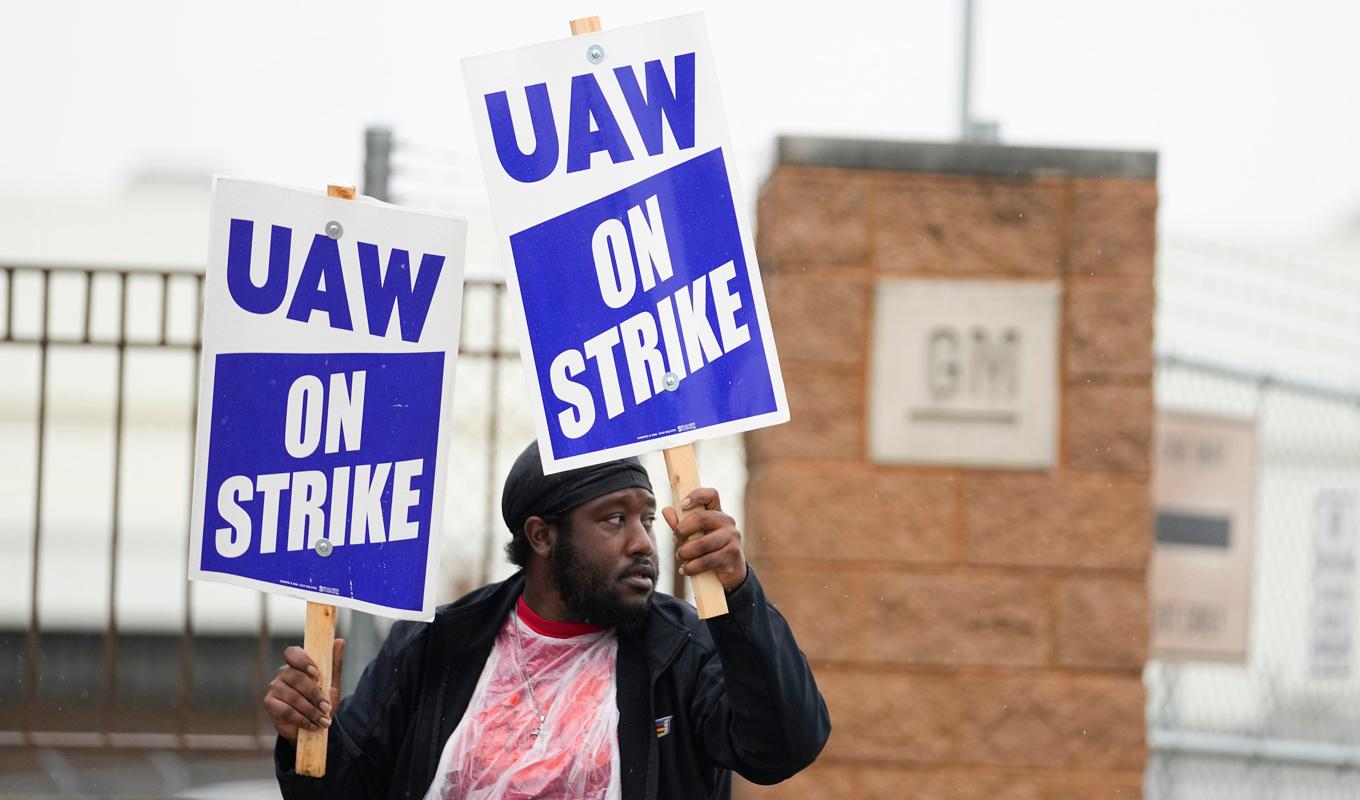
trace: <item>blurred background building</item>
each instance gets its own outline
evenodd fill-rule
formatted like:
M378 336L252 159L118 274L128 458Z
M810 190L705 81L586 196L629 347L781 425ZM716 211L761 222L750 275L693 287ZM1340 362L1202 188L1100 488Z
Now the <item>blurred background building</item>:
M565 35L567 18L598 13L609 27L695 10L609 3L569 9L545 2L509 9L250 3L208 10L158 0L130 6L61 2L10 9L0 30L0 108L0 487L0 794L269 793L269 729L257 702L285 644L300 638L302 603L184 580L200 292L212 172L306 186L348 181L392 203L451 211L472 220L468 276L441 580L444 600L511 570L500 555L499 480L531 432L510 317L464 102L457 58ZM1360 794L1360 678L1354 666L1355 555L1360 532L1360 140L1360 110L1349 77L1360 73L1360 11L1347 2L1146 3L1116 7L1065 0L977 4L969 32L963 1L901 6L795 7L706 9L749 205L763 236L786 218L756 196L789 162L778 136L796 132L839 143L965 139L995 164L1020 147L1156 153L1141 210L1089 220L1095 241L1146 235L1147 291L1117 294L1094 306L1092 353L1153 340L1125 383L1146 380L1156 409L1247 421L1254 443L1243 641L1234 653L1159 652L1146 641L1157 588L1117 596L1098 586L1084 608L1111 609L1112 651L1083 666L1064 662L1062 567L1033 563L1016 570L1042 582L1031 622L1006 640L1035 659L1005 669L1142 676L1136 730L1073 731L1073 720L1128 727L1124 692L1110 717L1081 717L1061 688L1029 710L1073 763L1056 767L1021 751L945 751L862 743L918 726L927 741L948 716L886 690L881 710L909 728L877 727L833 706L837 729L827 762L773 796L938 797L1344 798ZM789 583L822 608L876 622L898 655L865 656L818 644L830 611L787 608L820 673L872 668L896 676L955 669L915 650L906 617L864 615L877 596L838 606L853 564L836 581ZM1159 536L1151 488L1159 451L1155 431L1112 404L1108 426L1086 432L1102 468L1148 486L1145 557ZM700 445L704 473L746 526L747 444L736 438ZM823 412L826 398L855 398L853 380L831 370L819 396L793 397L791 435L863 413L855 403ZM1006 623L1012 604L963 603L958 636ZM384 626L362 618L341 620L358 656L373 649ZM865 212L832 194L801 197L846 224ZM1079 578L1137 583L1147 566L1132 562ZM770 568L806 575L807 565L766 545ZM840 164L832 185L897 163ZM1114 546L1097 525L1080 544L1097 554ZM835 229L802 241L809 253L827 252ZM1014 181L1059 180L1059 174L1016 175ZM1010 204L1039 218L1032 197Z

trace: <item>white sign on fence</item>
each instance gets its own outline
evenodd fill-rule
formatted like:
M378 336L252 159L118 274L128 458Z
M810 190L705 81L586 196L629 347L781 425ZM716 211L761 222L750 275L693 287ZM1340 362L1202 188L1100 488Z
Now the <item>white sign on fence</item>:
M1256 488L1255 421L1162 410L1158 416L1155 474L1156 536L1151 573L1152 624L1152 653L1158 659L1240 661L1246 656L1250 606Z
M1311 637L1311 673L1318 678L1346 679L1351 676L1354 626L1354 591L1356 572L1357 540L1360 536L1360 503L1354 491L1330 490L1318 493L1314 509L1314 546L1313 593Z
M554 472L784 422L789 414L753 247L739 194L712 53L700 14L645 25L608 30L463 61L465 80L491 202L520 324L520 350L535 408L536 426L545 471Z
M432 618L459 328L466 223L443 216L406 211L369 200L347 201L315 192L220 178L214 184L207 271L190 556L190 579L218 581L399 618Z

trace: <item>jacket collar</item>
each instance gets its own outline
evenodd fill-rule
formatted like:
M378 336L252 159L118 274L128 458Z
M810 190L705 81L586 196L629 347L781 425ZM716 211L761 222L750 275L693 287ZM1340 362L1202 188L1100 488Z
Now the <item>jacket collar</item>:
M638 639L646 655L653 676L660 674L669 666L691 636L690 632L679 609L683 602L668 595L654 594L650 603L650 613L644 627L632 636Z
M459 653L476 648L493 640L523 590L524 580L523 572L519 572L502 582L488 585L467 595L450 605L442 607L437 611L434 623L441 633L454 634L447 640L450 653Z

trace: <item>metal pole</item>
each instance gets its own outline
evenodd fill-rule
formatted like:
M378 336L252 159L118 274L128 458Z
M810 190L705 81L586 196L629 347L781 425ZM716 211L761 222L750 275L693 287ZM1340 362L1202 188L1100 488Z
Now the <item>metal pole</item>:
M268 604L268 594L258 592L258 626L256 648L256 665L257 689L255 696L262 697L271 678L272 637L269 625ZM262 701L251 704L255 712L255 733L267 731L272 727ZM278 659L282 662L282 655L279 653Z
M485 538L479 574L480 584L486 584L490 579L492 564L499 551L496 544L501 537L497 499L494 492L496 475L500 393L500 345L502 333L502 317L501 308L504 289L504 284L497 283L492 287L492 326L490 348L488 399L485 524Z
M15 271L13 267L5 267L6 277L6 305L5 320L6 324L4 341L13 341L13 312L14 304L13 300L14 290L14 275Z
M974 0L963 0L963 7L961 61L961 69L959 119L959 139L967 142L973 138L973 125L971 107L972 61L974 25Z
M1173 756L1196 756L1271 763L1353 770L1360 769L1360 748L1347 744L1235 734L1156 728L1148 730L1148 749L1155 753Z
M1294 379L1266 372L1258 372L1227 364L1165 352L1156 353L1157 365L1174 368L1184 368L1238 381L1257 384L1259 388L1270 387L1335 402L1360 406L1360 392L1309 381Z
M50 271L44 270L42 274L42 308L39 341L39 358L36 461L35 466L34 513L31 569L30 620L26 637L21 729L31 737L36 720L39 697L38 689L41 636L39 610L40 584L40 562L42 527L44 462L46 438L46 415L48 399L48 329L50 313ZM10 314L7 318L7 333L12 333L12 299L14 291L14 273L11 269L8 274L8 306Z
M119 277L119 329L115 353L116 363L113 455L112 500L110 515L110 536L109 549L110 561L108 597L108 612L104 639L101 708L102 731L106 736L113 730L117 688L116 674L117 670L118 640L116 608L119 572L118 567L118 552L121 529L122 452L125 422L124 398L125 388L128 297L128 272L120 272Z
M384 201L390 201L389 182L391 171L391 156L393 145L393 134L391 129L385 126L369 126L365 132L365 148L364 177L362 193L370 197Z
M182 742L186 742L190 732L193 674L193 583L186 578L183 587L184 612L180 650L180 664L177 697L177 729ZM191 388L188 460L188 474L193 475L196 458L196 441L199 395L204 274L195 275L195 319L192 351ZM192 479L190 485L190 496L186 505L186 532L192 528Z

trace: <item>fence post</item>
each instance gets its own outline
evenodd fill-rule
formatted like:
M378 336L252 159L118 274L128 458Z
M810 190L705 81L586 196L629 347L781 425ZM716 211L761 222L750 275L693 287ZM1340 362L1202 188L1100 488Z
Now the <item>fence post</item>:
M383 201L389 201L390 158L393 146L393 134L391 128L378 125L371 125L365 129L365 144L364 173L362 191L364 195Z

